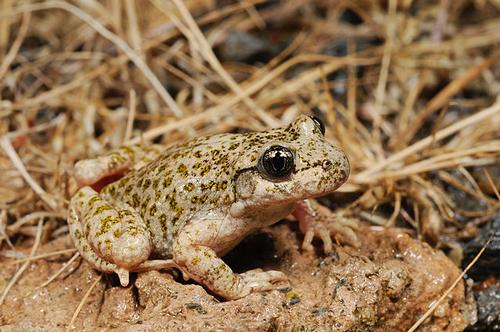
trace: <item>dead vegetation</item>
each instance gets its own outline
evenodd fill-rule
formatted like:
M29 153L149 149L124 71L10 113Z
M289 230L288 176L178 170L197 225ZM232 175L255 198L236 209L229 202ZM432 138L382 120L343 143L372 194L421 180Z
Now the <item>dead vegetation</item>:
M0 0L0 268L18 262L17 274L0 281L1 304L30 261L51 255L36 249L42 244L67 235L65 219L67 201L76 187L71 177L73 163L79 159L94 156L127 143L153 141L169 144L201 135L239 130L258 130L287 123L299 113L313 113L325 119L328 137L347 151L352 168L349 182L340 189L352 198L351 211L373 225L406 227L410 233L444 250L459 265L463 254L459 243L476 235L479 227L499 211L500 115L500 4L497 0L385 1L269 1L257 0L231 1L133 1L26 1ZM68 255L66 250L52 255Z

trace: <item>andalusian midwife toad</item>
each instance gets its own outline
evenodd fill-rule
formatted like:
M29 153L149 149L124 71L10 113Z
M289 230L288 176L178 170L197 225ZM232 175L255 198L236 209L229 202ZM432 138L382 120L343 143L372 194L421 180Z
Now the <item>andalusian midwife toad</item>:
M301 115L288 126L267 131L241 134L222 134L198 138L184 144L166 148L157 145L147 146L126 146L104 156L78 162L75 167L75 176L82 186L70 200L68 221L71 235L80 254L96 269L108 273L116 272L123 287L129 284L129 272L168 268L178 268L186 278L192 278L215 293L227 299L238 299L251 293L272 289L275 283L287 279L283 272L255 270L240 274L234 273L220 258L249 234L278 221L293 212L299 221L301 230L305 233L304 248L310 248L313 235L321 238L326 247L331 247L330 231L321 221L330 211L310 199L330 193L346 181L349 173L348 159L342 150L334 146L324 138L324 126L318 118ZM122 178L107 185L98 192L90 186L107 177L125 172ZM335 227L349 238L357 242L351 228Z

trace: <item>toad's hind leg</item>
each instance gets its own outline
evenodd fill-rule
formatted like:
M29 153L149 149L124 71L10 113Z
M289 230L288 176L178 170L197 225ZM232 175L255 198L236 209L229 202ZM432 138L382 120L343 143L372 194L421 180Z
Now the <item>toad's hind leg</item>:
M116 272L120 278L120 283L125 286L128 284L128 273L148 259L152 250L152 243L149 232L144 222L139 214L125 203L116 203L112 204L102 197L90 187L82 187L70 200L68 222L71 235L77 248L82 256L97 269L104 272Z
M164 148L159 145L151 145L147 146L137 145L130 145L121 147L97 158L81 160L75 164L74 175L80 186L93 185L104 178L122 175L131 169L138 169L142 167L146 164L159 157Z

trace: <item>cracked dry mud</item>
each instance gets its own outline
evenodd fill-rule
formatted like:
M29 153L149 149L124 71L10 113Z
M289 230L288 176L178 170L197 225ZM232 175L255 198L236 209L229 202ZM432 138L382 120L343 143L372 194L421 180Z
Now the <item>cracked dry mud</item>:
M119 287L116 276L107 276L94 288L81 311L73 329L91 331L97 329L124 331L220 330L259 331L317 330L344 331L406 331L449 286L460 273L459 269L441 253L397 230L376 231L365 226L359 233L364 245L358 250L347 247L337 247L337 254L326 257L316 253L305 253L300 250L301 237L294 224L280 223L266 230L267 235L257 235L247 240L226 258L238 272L251 268L278 269L289 275L290 283L281 285L275 291L252 294L240 300L222 302L196 283L182 282L167 271L140 273L131 287ZM0 311L0 325L4 331L47 330L54 331L65 330L82 297L98 275L87 263L77 260L63 275L46 287L26 295L58 270L69 255L63 258L40 260L32 263L11 291ZM462 331L474 318L474 305L465 295L462 281L421 327L419 331ZM66 236L44 245L39 252L47 252L73 247L70 239ZM3 288L15 271L13 264L0 272L0 288Z

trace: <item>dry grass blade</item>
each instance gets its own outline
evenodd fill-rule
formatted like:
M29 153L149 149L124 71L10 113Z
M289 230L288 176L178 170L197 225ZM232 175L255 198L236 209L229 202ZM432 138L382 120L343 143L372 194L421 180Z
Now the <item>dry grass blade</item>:
M434 142L441 140L469 126L474 125L491 117L497 113L500 113L500 103L497 103L479 112L438 131L435 135L431 135L413 144L362 172L357 174L353 177L352 181L356 183L367 183L371 182L373 175L387 167L387 166L396 164L405 158L425 148Z
M59 212L55 212L37 211L38 212L33 212L19 219L15 222L11 224L6 227L6 231L8 234L11 233L16 233L20 228L26 224L27 224L36 219L43 218L65 218L67 214Z
M500 49L496 51L488 58L476 66L471 68L461 77L451 82L432 99L428 102L423 111L419 113L412 123L405 136L404 142L408 142L423 124L426 118L440 108L444 106L449 99L464 88L464 86L472 81L486 69L496 63L500 54Z
M0 145L8 156L15 167L19 172L24 179L37 195L53 210L57 210L57 204L56 200L43 189L31 176L26 169L22 161L14 149L8 137L2 137L0 140Z
M67 327L66 331L70 331L72 328L80 312L91 293L92 291L100 280L102 279L102 275L99 275L92 284L84 295L79 304L75 310L71 319Z
M0 80L3 78L9 67L16 56L27 33L29 26L31 14L28 12L23 12L23 18L22 23L17 36L8 53L2 60L0 67Z
M397 0L390 0L388 4L389 8L388 12L387 29L387 36L384 48L380 72L379 78L375 92L375 108L373 132L376 141L380 141L380 134L379 130L382 121L381 116L382 106L384 102L387 82L391 58L392 54L391 54L393 46L396 29L396 24L394 19L397 8Z
M202 53L215 71L219 74L224 81L243 101L249 108L250 110L255 111L260 118L269 126L277 126L282 124L274 118L268 113L261 109L255 102L245 95L242 89L226 71L221 64L215 55L211 47L183 2L179 0L172 0L175 4L184 19L185 20L202 51Z
M78 252L73 255L69 261L64 264L63 265L63 266L46 281L42 284L38 286L24 296L28 296L30 294L31 294L37 290L42 288L48 285L53 281L67 268L81 255Z
M27 268L31 261L29 258L18 270L9 282L7 286L5 287L4 291L0 297L0 306L3 304L10 290L21 276ZM35 253L40 243L43 227L42 229L43 223L43 219L40 219L39 224L38 222L36 237L30 253L30 258L35 256Z
M278 94L285 94L287 88L296 90L308 82L316 80L320 78L322 74L329 73L349 64L356 65L367 65L375 62L376 58L359 58L340 59L327 56L314 56L302 57L298 56L284 63L265 75L259 80L253 82L247 86L242 95L233 96L228 99L222 99L220 104L209 108L202 113L184 117L184 118L149 130L142 135L126 142L126 144L137 144L143 140L150 140L177 129L181 129L187 126L194 126L197 124L211 121L215 121L233 112L243 112L243 111L232 107L239 102L244 96L248 96L258 91L289 68L302 62L311 62L326 61L328 63L319 68L315 68L302 77L293 82L293 87L285 87Z
M459 283L467 272L470 270L479 259L490 243L493 238L492 234L487 241L471 262L467 266L462 272L454 281L450 287L444 292L442 296L433 303L425 313L425 314L420 317L410 328L407 332L414 332L434 311Z
M12 265L13 265L28 261L34 261L36 260L50 257L68 253L73 253L77 250L75 249L66 249L62 250L59 250L52 252L37 255L30 257L19 259L5 263L3 264Z
M490 174L487 169L483 169L484 173L488 180L488 182L496 196L498 201L500 201L500 194L497 188L492 179Z
M11 105L4 106L4 108L9 109L24 109L41 105L39 104L47 103L51 100L57 99L59 97L73 90L81 87L89 81L91 81L104 74L108 69L106 65L103 65L98 67L83 75L79 76L70 82L65 84L62 84L51 90L41 93L33 98L30 98L26 100L21 100ZM120 65L121 64L125 63L126 58L124 58L120 61ZM2 108L0 105L0 109Z
M145 76L173 113L178 117L182 115L183 113L174 100L148 66L134 50L121 38L107 29L98 21L79 8L69 3L64 2L62 1L54 0L30 5L24 5L17 7L15 12L17 11L21 12L42 10L55 9L61 9L69 12L82 20L104 37L112 42L125 53L134 64L143 72Z
M124 142L125 142L129 141L132 136L133 125L135 117L136 111L136 94L134 90L130 90L129 97L130 95L129 108L129 113L127 118L127 122L126 129L124 137Z
M500 155L500 142L493 142L493 144L485 145L475 148L464 150L455 151L448 153L444 153L403 167L398 170L392 170L380 173L378 176L373 176L373 181L384 178L400 178L407 177L414 174L437 170L444 167L450 167L450 165L458 166L470 163L483 164L492 163L496 162L494 158L495 154ZM485 163L481 162L485 159ZM489 153L492 156L488 156Z
M2 147L14 166L36 194L53 210L57 210L57 202L54 197L50 195L31 177L19 156L11 144L11 139L20 136L38 132L44 131L61 123L64 119L64 115L60 115L51 121L26 130L21 130L13 132L9 132L0 138L0 147Z

